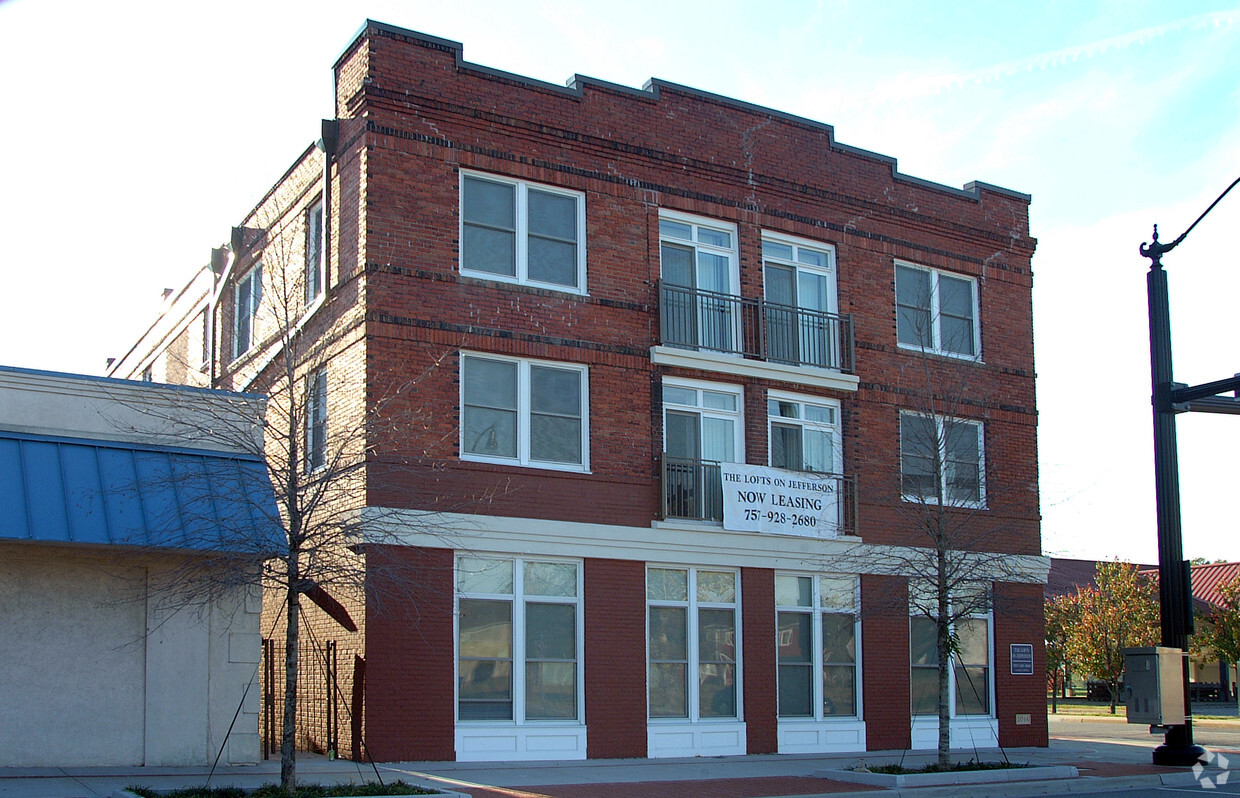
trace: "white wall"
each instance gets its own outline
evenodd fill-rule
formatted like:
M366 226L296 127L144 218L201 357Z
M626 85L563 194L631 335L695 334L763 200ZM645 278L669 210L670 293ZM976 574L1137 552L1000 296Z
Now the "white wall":
M0 543L0 740L6 741L0 759L7 766L209 765L216 755L258 662L260 650L258 591L234 590L228 598L208 606L171 613L161 608L158 577L176 566L172 559L133 564L134 553L27 543ZM257 679L253 680L222 761L229 764L253 763L259 759Z

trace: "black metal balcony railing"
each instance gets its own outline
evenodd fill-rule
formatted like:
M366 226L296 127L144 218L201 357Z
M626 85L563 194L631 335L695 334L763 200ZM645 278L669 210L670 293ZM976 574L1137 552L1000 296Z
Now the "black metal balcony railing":
M715 461L703 461L675 457L664 454L662 460L662 494L664 518L672 518L721 523L723 519L723 492L720 463ZM816 474L816 478L833 480L839 499L836 518L823 518L824 526L818 527L820 533L830 530L839 535L856 534L856 477L836 474Z
M854 366L852 316L829 313L669 284L660 282L661 341L664 345L740 355L744 357L802 366L808 366L852 373Z

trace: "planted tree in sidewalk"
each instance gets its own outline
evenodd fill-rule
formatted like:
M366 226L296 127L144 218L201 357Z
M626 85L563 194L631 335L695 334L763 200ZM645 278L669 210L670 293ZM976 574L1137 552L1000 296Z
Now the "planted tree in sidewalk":
M1066 654L1085 676L1106 683L1110 696L1110 712L1115 714L1124 667L1123 649L1132 647L1155 646L1159 640L1159 607L1157 582L1150 576L1142 573L1130 562L1098 562L1094 585L1079 589L1074 599L1077 610L1075 623L1066 638Z
M212 355L211 385L265 395L264 444L237 442L265 460L273 492L252 511L267 514L272 497L284 536L277 545L253 537L244 523L223 531L233 563L249 563L248 567L221 568L206 555L175 573L179 594L191 598L233 589L260 567L264 590L283 599L279 612L267 601L268 618L278 614L284 639L281 755L281 786L291 790L296 784L297 721L303 612L307 598L352 632L347 605L378 608L389 602L404 602L426 579L397 557L376 556L376 548L407 544L412 536L445 534L410 523L409 516L369 505L367 492L382 487L383 476L414 460L429 461L425 414L419 407L418 388L456 348L426 355L426 362L410 373L375 375L367 372L364 307L348 291L328 292L320 254L321 219L277 191L246 221L256 226L234 230L232 246L217 261L214 287L207 314ZM443 511L460 509L445 502Z
M1036 489L1022 497L1012 477L1001 481L985 454L996 382L978 361L977 284L966 278L900 265L896 266L897 334L905 357L893 395L899 434L898 467L887 458L873 466L875 474L896 476L891 488L897 506L902 545L885 547L877 556L872 549L858 548L858 571L905 576L909 581L908 606L901 609L910 615L912 714L936 716L938 765L950 765L952 718L957 715L991 715L989 622L996 598L993 587L996 582L1033 582L1034 562L1018 553L1022 546L1034 558L1036 542L1017 540L1014 552L1012 515L991 512L996 505L1028 507L1030 515L1036 513ZM1028 621L1034 626L1042 624L1040 611ZM1010 615L1018 610L1007 605L1000 610Z

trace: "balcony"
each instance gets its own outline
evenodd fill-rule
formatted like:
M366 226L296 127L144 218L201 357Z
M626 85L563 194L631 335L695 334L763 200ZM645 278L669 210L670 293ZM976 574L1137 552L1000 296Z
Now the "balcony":
M681 519L709 523L724 524L724 492L720 462L679 458L664 454L662 458L662 506L664 519ZM836 474L814 474L814 480L828 482L832 487L831 495L839 499L828 504L825 514L816 519L818 525L810 527L790 527L788 534L803 534L821 537L856 534L856 477ZM786 474L792 479L802 475L797 472L769 469L773 473Z
M661 344L668 347L715 353L790 367L819 369L848 374L854 373L854 355L852 317L685 287L660 282Z

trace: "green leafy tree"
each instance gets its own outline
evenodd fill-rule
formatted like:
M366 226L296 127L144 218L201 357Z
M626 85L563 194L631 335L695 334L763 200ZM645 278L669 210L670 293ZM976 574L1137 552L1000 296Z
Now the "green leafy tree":
M1157 645L1159 638L1159 606L1156 580L1140 573L1130 562L1098 562L1095 580L1097 586L1080 589L1075 599L1079 613L1075 626L1067 637L1066 656L1086 675L1107 684L1111 698L1110 711L1115 714L1124 666L1123 649Z
M1074 630L1079 625L1080 613L1080 606L1076 596L1066 595L1055 598L1045 603L1045 646L1047 670L1052 701L1052 712L1057 714L1057 704L1060 686L1066 684L1069 671L1073 664L1069 654L1069 642Z
M1197 634L1193 637L1197 648L1211 653L1213 657L1233 663L1240 662L1240 578L1223 584L1219 588L1222 604L1216 607L1197 623Z

